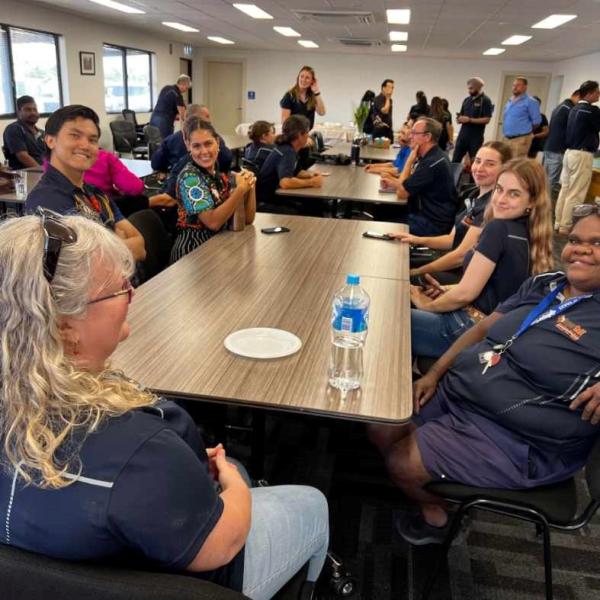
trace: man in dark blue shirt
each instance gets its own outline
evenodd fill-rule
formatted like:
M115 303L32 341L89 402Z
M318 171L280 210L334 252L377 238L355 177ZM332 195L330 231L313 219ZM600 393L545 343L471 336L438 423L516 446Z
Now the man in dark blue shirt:
M436 236L449 233L452 229L457 208L457 195L447 155L439 147L438 142L441 131L441 124L435 120L427 117L417 119L411 130L411 144L412 150L399 177L384 172L382 178L390 185L396 188L398 199L408 199L409 215L408 220L410 233L419 236Z
M560 187L560 177L563 159L566 148L566 129L569 112L580 99L579 89L574 91L570 97L566 99L557 106L552 113L549 126L550 130L546 142L544 149L543 160L553 199L557 198Z
M151 161L152 168L156 171L165 172L171 172L180 159L188 154L182 131L178 131L165 138L159 147L153 155ZM233 155L230 149L226 145L221 136L218 136L219 146L219 153L217 159L219 170L223 173L227 173L231 170L231 166L233 161ZM204 105L192 104L186 108L185 118L197 117L211 124L211 117L208 107Z
M83 182L83 175L95 162L98 154L100 130L98 115L91 109L81 105L69 105L55 111L46 123L45 141L50 155L46 171L27 198L25 206L27 212L32 213L39 206L51 209L61 214L80 214L100 221L122 238L136 260L143 261L146 255L144 239L140 233L121 213L113 201L106 197L100 189Z
M35 101L31 96L22 96L17 99L17 121L7 126L3 135L3 150L11 169L20 169L34 167L42 164L45 148L43 138L45 133L35 125L39 119L39 115Z
M583 83L580 88L580 100L571 110L568 117L566 131L566 147L561 178L561 189L556 206L555 227L561 235L566 236L572 223L572 213L574 206L584 202L589 188L593 172L593 156L599 147L600 117L600 108L594 105L600 98L600 90L598 82L589 80Z
M485 127L491 118L494 108L490 99L483 92L484 81L478 77L474 77L467 80L468 97L464 99L460 111L457 116L457 122L462 125L456 143L452 161L458 163L462 162L464 155L468 154L471 161L475 158L477 152L483 143Z
M188 91L192 83L190 77L183 74L179 76L175 85L168 85L162 88L158 98L150 120L150 124L159 128L163 139L172 134L174 130L174 122L178 114L182 122L185 117L185 103L182 95Z

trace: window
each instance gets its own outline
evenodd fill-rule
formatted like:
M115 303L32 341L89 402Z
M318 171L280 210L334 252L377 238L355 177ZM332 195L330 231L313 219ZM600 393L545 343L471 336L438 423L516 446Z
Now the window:
M29 95L35 98L40 114L47 115L63 105L58 50L58 35L0 24L0 75L1 79L0 96L0 115L5 116L14 116L16 111L16 99L23 95Z
M139 112L150 112L152 108L151 52L104 44L103 49L103 62L105 89L105 108L108 113L119 112L126 108Z

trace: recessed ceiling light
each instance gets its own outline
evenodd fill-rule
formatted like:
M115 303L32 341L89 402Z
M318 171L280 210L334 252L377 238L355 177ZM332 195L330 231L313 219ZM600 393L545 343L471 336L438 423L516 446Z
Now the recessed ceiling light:
M214 42L222 44L234 44L235 42L219 36L207 36L207 40L208 39Z
M187 32L199 32L199 30L189 26L176 22L162 22L163 25L182 31Z
M532 38L532 36L520 35L514 35L510 37L501 42L504 45L519 45L524 43Z
M391 24L410 24L410 9L387 9L386 12L387 18L387 22Z
M532 24L532 28L545 29L553 29L562 25L578 17L575 15L553 14L539 22L533 25Z
M392 41L407 41L408 39L408 32L398 31L390 31L389 34L389 40Z
M256 19L273 19L273 16L261 9L257 6L253 4L236 4L238 3L232 5L237 9L243 12L249 16Z
M505 52L505 48L490 48L484 52L483 51L483 55L485 55L492 56L501 54Z
M299 37L302 35L290 27L276 26L272 28L278 33L287 37Z
M299 44L306 48L317 48L320 46L314 42L310 40L298 40L298 44Z
M91 2L129 14L145 14L145 11L132 7L122 4L113 0L90 0Z
M391 47L391 51L394 52L403 52L407 51L407 45L401 44L392 44Z

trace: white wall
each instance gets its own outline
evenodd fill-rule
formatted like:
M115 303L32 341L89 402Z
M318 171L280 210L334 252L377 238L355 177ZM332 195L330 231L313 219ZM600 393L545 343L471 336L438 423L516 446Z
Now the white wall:
M251 122L257 119L280 121L279 101L285 92L293 83L300 67L306 63L315 68L327 110L326 117L317 117L317 121L332 121L347 122L352 120L352 111L367 88L378 92L384 78L393 78L396 84L394 96L394 126L399 126L414 101L415 91L423 89L429 98L436 95L448 98L453 115L459 110L466 93L466 80L472 76L481 76L486 82L485 90L496 106L494 117L486 129L488 139L494 139L498 115L503 103L499 97L502 86L503 72L530 74L552 74L553 63L505 61L497 60L456 60L425 58L414 58L406 56L378 56L304 52L238 51L226 49L194 48L194 82L203 82L203 63L208 59L242 59L246 66L245 89L257 92L255 101L244 98L245 121Z
M582 84L585 80L600 80L600 52L586 55L563 61L554 64L553 69L554 75L564 75L563 84L561 94L561 100L567 97Z
M117 27L87 19L65 12L46 8L39 4L32 4L10 0L0 0L0 22L10 25L27 27L62 35L65 54L67 74L63 71L63 83L67 81L65 103L77 103L89 106L97 112L100 118L102 130L101 145L112 149L112 141L108 123L117 115L107 115L104 106L104 85L102 59L102 43L109 43L147 50L155 53L155 63L154 80L155 94L164 85L174 83L179 73L179 59L184 57L181 44L172 43L173 53L169 54L169 39L159 39L154 33L150 35L144 31ZM79 51L95 52L96 68L96 76L80 76L79 59ZM4 129L13 120L0 120L0 136ZM148 122L149 114L143 113L138 115L139 122ZM44 120L40 120L39 126L43 127Z

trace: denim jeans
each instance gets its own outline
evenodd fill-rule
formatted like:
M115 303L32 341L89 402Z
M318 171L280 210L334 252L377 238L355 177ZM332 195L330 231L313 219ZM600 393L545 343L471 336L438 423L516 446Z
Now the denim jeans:
M411 328L412 350L413 356L440 357L462 333L474 325L473 320L464 309L443 313L435 313L417 309L411 309Z
M307 580L313 582L318 578L325 560L329 541L329 518L327 500L319 490L308 486L287 485L281 486L252 488L252 525L245 547L243 586L243 593L253 600L268 600L309 561Z
M161 136L163 140L174 132L174 120L170 118L166 115L159 113L152 113L149 125L150 124L156 127L160 130Z

